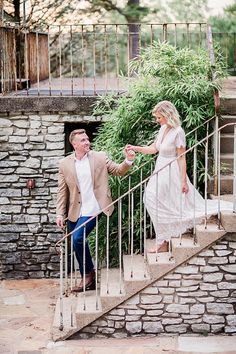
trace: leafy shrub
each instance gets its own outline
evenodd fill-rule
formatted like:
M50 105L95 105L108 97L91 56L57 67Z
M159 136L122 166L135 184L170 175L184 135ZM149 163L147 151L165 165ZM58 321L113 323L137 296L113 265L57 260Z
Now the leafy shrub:
M100 128L93 144L94 150L105 150L114 161L122 161L124 146L128 143L136 145L144 145L152 143L159 129L152 116L151 112L156 103L163 100L170 100L179 111L183 128L187 132L198 126L207 119L214 115L214 103L213 94L215 90L220 88L219 81L212 81L212 69L207 51L201 48L195 51L188 48L179 49L167 43L156 42L151 46L147 47L137 60L132 61L130 68L133 74L129 84L128 92L119 96L111 96L102 97L97 103L94 110L94 114L106 116L107 120ZM113 198L117 198L119 189L124 193L128 188L128 179L122 179L111 176L111 186L113 194ZM224 77L225 73L222 58L218 52L215 71L218 78ZM145 161L151 160L153 156L137 154L134 169ZM203 168L203 160L204 150L198 152L198 171ZM102 246L100 250L102 258L104 258L106 239L98 241ZM115 242L117 235L113 228L114 240L109 240L114 247L112 255L116 256L116 249ZM139 173L134 173L132 177L132 187L139 182ZM148 164L144 170L144 177L150 175L152 166ZM139 230L139 212L136 211L135 230ZM195 136L188 136L188 146L195 144ZM123 246L127 250L128 245L127 236L124 231ZM198 140L204 137L205 128L201 128L198 134ZM116 211L110 221L115 225L117 220ZM136 210L140 210L138 196L135 204ZM192 162L192 154L187 159L188 167ZM136 249L140 248L137 240ZM100 226L104 228L105 233L105 225Z

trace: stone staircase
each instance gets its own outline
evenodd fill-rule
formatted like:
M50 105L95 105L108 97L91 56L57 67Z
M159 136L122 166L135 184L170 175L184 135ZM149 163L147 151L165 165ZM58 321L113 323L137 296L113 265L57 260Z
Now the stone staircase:
M223 129L221 136L221 161L226 168L222 171L221 180L221 194L233 194L233 170L234 148L234 127L230 126ZM228 123L236 123L236 77L230 77L223 82L223 86L220 95L220 101L221 117L219 121L219 126L222 126Z
M162 253L157 255L154 253L147 253L146 259L140 254L134 255L133 258L129 255L123 255L123 265L122 270L114 268L109 270L108 276L106 269L101 269L98 275L99 278L97 291L91 291L79 295L70 294L63 298L63 308L60 308L60 299L57 301L54 320L52 327L52 337L54 341L66 339L90 324L100 317L121 304L158 280L162 278L168 273L174 271L179 265L183 264L220 239L227 233L236 232L236 214L229 212L221 212L221 226L219 230L217 223L212 222L207 225L207 229L202 225L196 226L196 235L186 234L182 236L181 243L179 238L172 239L172 251L171 258L169 253ZM233 127L228 127L222 132L221 139L221 161L227 164L227 171L223 172L221 176L221 189L222 199L228 200L232 201L233 181ZM236 122L236 96L234 88L236 87L236 79L233 78L230 82L230 88L223 86L223 91L221 95L221 118L218 124L221 126L227 123ZM147 240L147 249L152 248L156 240ZM63 329L60 325L60 311L63 311Z
M144 289L194 256L218 240L228 232L235 232L236 228L236 214L229 212L221 212L221 219L222 226L219 230L216 223L212 222L208 224L207 229L202 225L196 226L196 235L187 234L183 235L181 240L178 238L173 239L172 246L172 258L169 253L162 253L157 255L154 253L148 253L146 261L143 255L134 255L133 258L129 255L123 255L123 268L121 274L120 269L109 269L109 282L107 282L107 269L101 269L99 276L99 287L97 292L91 291L77 295L69 294L68 297L63 298L63 308L64 322L63 329L60 331L60 304L59 300L57 301L54 320L52 328L52 337L54 341L66 339L106 313L137 293ZM154 246L155 240L147 240L147 249ZM107 283L109 286L107 290Z

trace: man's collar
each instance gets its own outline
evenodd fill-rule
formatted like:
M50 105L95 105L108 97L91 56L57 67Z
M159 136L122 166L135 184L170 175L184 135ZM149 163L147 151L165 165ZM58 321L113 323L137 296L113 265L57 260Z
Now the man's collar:
M82 158L83 159L77 159L75 152L74 154L74 160L77 161L81 161L87 158L88 158L88 153L85 154Z

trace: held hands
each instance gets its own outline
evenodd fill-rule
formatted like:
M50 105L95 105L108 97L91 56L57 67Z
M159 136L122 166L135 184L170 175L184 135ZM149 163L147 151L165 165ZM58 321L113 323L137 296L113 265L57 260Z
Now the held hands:
M135 152L132 148L133 146L128 144L128 145L125 146L125 151L124 149L125 155L127 160L132 161L135 159Z

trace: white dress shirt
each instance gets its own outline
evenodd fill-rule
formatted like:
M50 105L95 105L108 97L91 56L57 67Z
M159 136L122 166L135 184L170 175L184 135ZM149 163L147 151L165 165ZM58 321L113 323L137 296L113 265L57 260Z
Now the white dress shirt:
M80 216L92 216L100 211L101 209L95 196L93 188L93 184L89 160L87 154L80 160L75 158L75 165L77 177L79 183L81 196L81 212Z

